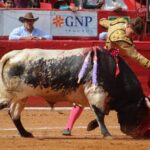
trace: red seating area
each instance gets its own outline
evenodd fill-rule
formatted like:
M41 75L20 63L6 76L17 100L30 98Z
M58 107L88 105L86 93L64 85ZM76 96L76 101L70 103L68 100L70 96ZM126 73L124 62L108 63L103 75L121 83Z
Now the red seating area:
M144 6L134 0L124 0L127 5L129 10L137 10L135 9L139 8ZM40 8L43 9L52 9L54 4L57 0L52 0L51 3L41 1L40 4ZM0 7L3 7L4 5L4 3L2 2L0 2ZM73 3L70 4L73 5Z
M53 4L49 3L40 2L40 8L43 9L52 9L52 5Z
M135 10L142 7L144 6L134 0L124 0L124 1L128 7L129 10ZM51 3L41 2L41 7L39 8L43 9L46 8L44 9L48 9L50 4L52 9L54 4L57 0L51 0ZM70 4L73 5L73 3ZM71 2L73 2L72 0Z
M52 0L51 3L40 2L40 9L52 9L54 5L54 3L58 0ZM75 6L74 3L70 3L70 7L71 5L72 7Z
M3 7L4 7L4 3L2 2L0 2L0 8Z

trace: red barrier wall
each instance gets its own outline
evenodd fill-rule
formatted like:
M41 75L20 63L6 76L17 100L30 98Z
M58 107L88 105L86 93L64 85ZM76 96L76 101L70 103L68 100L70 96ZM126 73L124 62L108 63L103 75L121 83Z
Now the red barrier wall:
M17 49L19 50L25 48L35 48L52 49L69 49L81 47L87 47L97 45L101 45L101 46L105 44L105 41L97 40L50 40L52 41L48 40L22 40L18 41L12 40L12 41L1 39L0 42L0 56L1 56L6 52L10 51L11 50ZM136 41L134 42L136 46L140 52L150 52L149 47L150 41Z

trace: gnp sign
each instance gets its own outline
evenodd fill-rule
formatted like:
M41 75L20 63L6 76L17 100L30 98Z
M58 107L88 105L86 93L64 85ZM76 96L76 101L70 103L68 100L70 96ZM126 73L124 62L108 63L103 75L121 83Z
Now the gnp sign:
M79 11L75 12L67 11L52 11L51 14L51 22L50 20L51 25L51 29L52 35L57 36L72 36L95 37L97 36L98 25L97 24L97 12L89 12Z

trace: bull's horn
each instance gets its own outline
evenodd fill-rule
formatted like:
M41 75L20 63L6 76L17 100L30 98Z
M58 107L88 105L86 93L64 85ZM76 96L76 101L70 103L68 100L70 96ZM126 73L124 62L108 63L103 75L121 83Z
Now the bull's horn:
M146 96L145 98L146 104L149 109L150 107L150 102L148 98Z

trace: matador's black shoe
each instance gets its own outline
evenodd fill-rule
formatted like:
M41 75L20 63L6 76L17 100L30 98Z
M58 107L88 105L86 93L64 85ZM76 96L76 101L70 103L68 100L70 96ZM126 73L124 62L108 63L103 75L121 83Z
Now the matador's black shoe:
M63 131L63 135L66 136L71 136L71 131L68 129L64 129Z
M90 121L87 127L87 131L89 131L93 130L98 127L98 124L96 119L95 119L91 121Z

